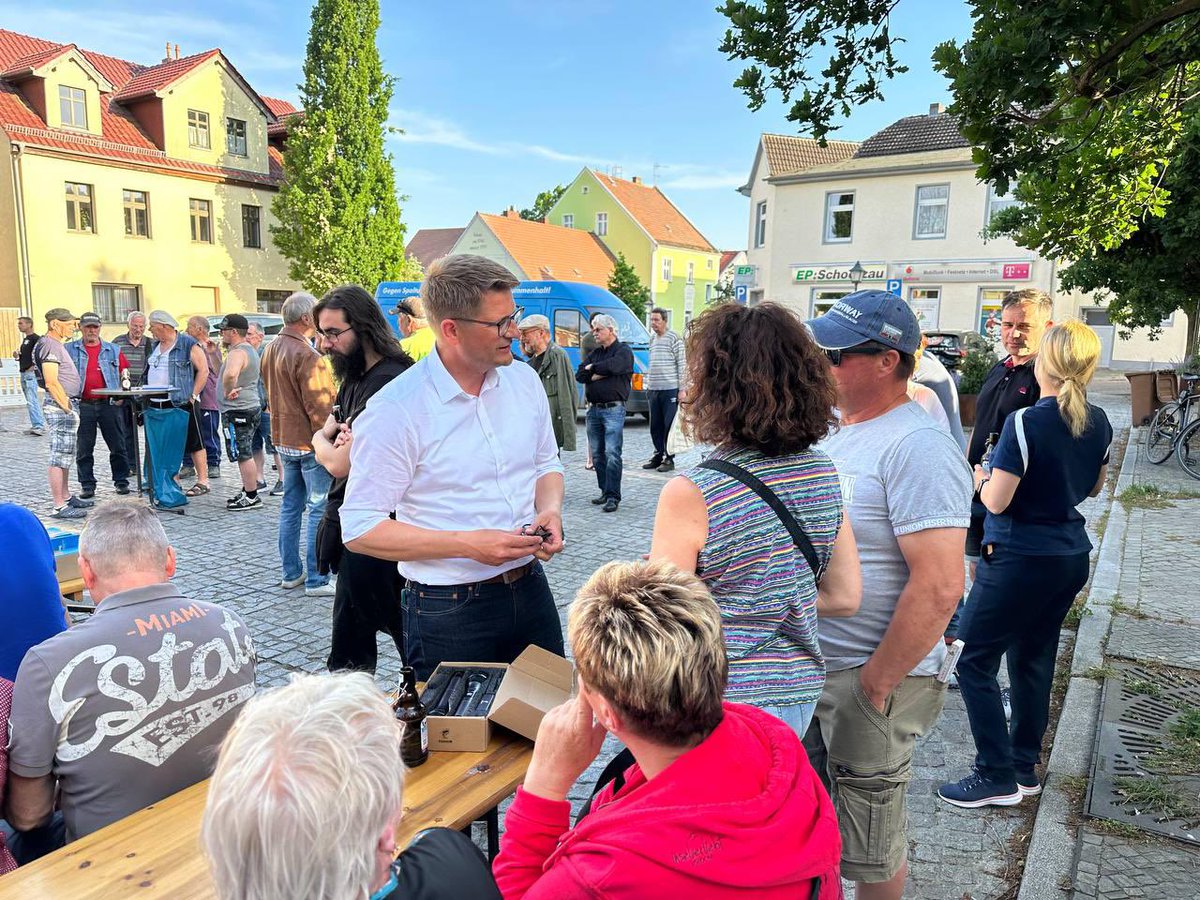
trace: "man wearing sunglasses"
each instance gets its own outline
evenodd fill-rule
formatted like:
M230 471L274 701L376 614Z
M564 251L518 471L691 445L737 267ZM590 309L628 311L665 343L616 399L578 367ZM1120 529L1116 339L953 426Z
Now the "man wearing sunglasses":
M827 356L838 393L840 428L819 445L834 461L861 558L864 601L858 614L848 619L821 619L818 638L827 663L827 682L805 741L811 759L835 799L843 842L842 875L856 882L859 900L900 900L907 875L905 795L916 738L930 730L941 710L946 686L935 678L946 653L942 635L965 586L962 557L972 492L972 475L956 442L906 394L921 336L916 316L902 299L880 290L858 291L838 301L828 313L807 323Z
M347 550L397 562L408 583L402 594L405 660L423 681L443 659L510 663L531 643L562 655L563 629L541 564L563 549L562 521L563 477L547 399L538 376L528 365L513 366L512 345L523 310L514 303L512 290L519 282L506 268L484 257L465 254L446 257L432 264L421 289L422 306L436 339L433 352L379 390L355 422L347 487L340 513L343 540Z

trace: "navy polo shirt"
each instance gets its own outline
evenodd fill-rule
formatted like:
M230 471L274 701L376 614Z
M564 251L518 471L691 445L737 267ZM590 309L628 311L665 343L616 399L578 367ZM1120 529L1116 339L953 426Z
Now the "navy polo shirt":
M1011 356L993 366L980 390L976 403L976 419L966 458L972 467L980 463L988 434L998 432L1010 414L1020 408L1032 406L1040 397L1040 389L1035 376L1033 359L1022 365L1010 365L1013 361Z
M1028 451L1028 470L1024 465L1016 430L1016 413L1010 414L1005 421L992 456L992 467L1017 475L1021 480L1007 509L999 515L987 512L983 542L1027 555L1044 556L1072 555L1091 551L1092 545L1086 534L1084 517L1075 508L1088 496L1099 476L1100 468L1109 462L1109 447L1114 433L1103 409L1089 404L1089 428L1078 438L1074 438L1059 411L1056 397L1040 399L1024 412L1023 422Z

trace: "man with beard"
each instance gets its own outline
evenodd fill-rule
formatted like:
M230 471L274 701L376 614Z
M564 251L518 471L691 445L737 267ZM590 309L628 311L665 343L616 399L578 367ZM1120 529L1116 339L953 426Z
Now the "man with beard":
M359 669L374 673L377 661L377 633L381 631L390 635L403 659L404 653L400 595L404 583L394 563L344 549L341 536L340 511L348 479L354 420L378 390L412 365L412 360L396 341L378 303L361 287L351 284L332 289L314 308L321 350L328 355L340 386L333 411L322 430L315 433L312 441L317 460L334 476L316 541L319 571L338 574L333 606L331 650L327 662L328 670Z

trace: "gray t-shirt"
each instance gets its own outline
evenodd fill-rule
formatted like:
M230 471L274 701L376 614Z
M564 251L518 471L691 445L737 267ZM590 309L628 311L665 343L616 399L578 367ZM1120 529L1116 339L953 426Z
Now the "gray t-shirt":
M90 618L28 650L19 668L9 724L9 770L31 779L51 774L58 778L68 841L81 837L212 775L219 746L240 707L255 690L255 653L250 635L239 616L216 605L184 598L173 584L167 583L116 593L103 600Z
M881 416L855 425L844 425L819 445L832 459L839 474L843 498L856 539L861 562L863 593L860 611L850 618L820 618L818 638L830 672L863 665L878 646L889 626L899 598L909 578L909 570L896 538L932 528L966 528L969 523L973 480L964 456L953 440L915 403L910 401ZM936 675L946 650L940 638L911 674Z
M937 357L930 353L924 351L919 360L912 380L933 390L937 396L948 418L952 436L965 453L968 446L961 422L958 391L953 377Z
M39 339L34 348L33 355L37 379L40 387L45 388L43 364L49 362L58 364L57 377L69 399L76 400L80 398L82 390L82 381L79 371L64 344L48 334Z
M259 355L250 343L245 342L230 348L221 367L217 388L218 406L221 411L256 411L262 408L261 397L259 392L260 374L260 362ZM238 397L231 401L225 398L224 375L227 367L238 351L245 351L245 361L239 373L235 383L239 391Z

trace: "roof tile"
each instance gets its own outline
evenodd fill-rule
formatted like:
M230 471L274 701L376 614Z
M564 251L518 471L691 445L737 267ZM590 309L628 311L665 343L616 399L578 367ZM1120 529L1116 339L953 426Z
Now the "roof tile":
M479 217L492 231L530 280L551 280L586 283L602 286L606 285L614 267L614 258L597 236L583 230L527 220L515 216L478 213Z
M905 117L879 131L867 139L853 156L857 158L864 158L953 149L970 147L969 142L961 135L955 118L945 112L933 115L920 115Z
M427 270L434 261L446 255L450 251L465 229L461 228L442 228L438 229L419 229L406 244L405 253L408 258L415 260L421 265L423 270Z
M828 141L824 147L816 140L790 135L763 133L762 142L767 158L770 177L796 173L816 166L839 162L854 155L860 146L857 142L837 141Z
M636 221L659 243L711 252L717 252L715 248L667 197L659 188L615 177L593 170L593 175L621 204Z
M143 69L121 86L112 98L118 102L125 102L147 96L170 85L201 64L219 54L219 50L213 49L192 56L166 61L158 65Z

